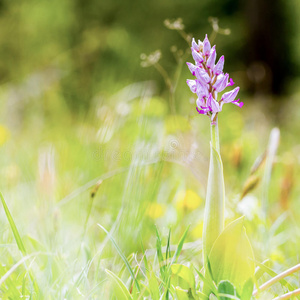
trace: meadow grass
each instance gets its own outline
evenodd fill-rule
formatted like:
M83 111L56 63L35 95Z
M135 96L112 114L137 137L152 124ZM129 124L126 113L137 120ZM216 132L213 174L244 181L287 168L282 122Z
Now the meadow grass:
M53 124L51 118L37 117L43 119L43 128L36 128L34 121L18 132L11 132L10 137L2 146L2 167L1 253L1 299L165 299L169 297L184 299L192 284L197 292L206 279L201 273L203 264L201 243L208 153L207 144L209 137L207 123L197 118L170 117L163 99L147 95L141 95L127 101L125 96L108 105L95 104L88 114L73 121L67 110L61 124ZM229 108L220 119L221 149L224 165L228 207L226 213L226 223L245 213L245 225L254 250L257 273L257 287L283 271L299 263L299 208L297 180L299 176L297 146L292 138L291 128L287 125L280 126L281 141L273 162L273 168L270 180L264 181L267 164L261 164L253 174L259 178L259 184L248 187L247 195L240 196L251 174L250 170L256 159L266 150L272 125L264 115L253 115L254 119L262 118L263 125L251 121L251 116L239 115ZM272 299L279 295L299 289L299 279L296 271L257 295L258 299ZM261 212L262 196L268 194L266 215ZM231 128L232 117L242 125L237 128ZM121 115L115 104L123 101ZM125 115L124 106L129 111Z

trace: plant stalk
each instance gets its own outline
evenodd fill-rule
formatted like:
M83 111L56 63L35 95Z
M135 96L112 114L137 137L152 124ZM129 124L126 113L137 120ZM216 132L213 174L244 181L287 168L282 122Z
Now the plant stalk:
M216 119L215 124L211 124L211 141L212 145L216 150L219 154L220 156L220 152L219 137L218 120L219 119Z
M284 278L298 271L300 271L300 264L298 264L293 267L279 274L263 284L258 289L253 292L253 296L256 296L258 293L259 292L263 291L267 289L274 284ZM282 299L287 299L285 298L284 298Z
M215 124L211 124L211 135L210 158L210 162L208 179L207 186L205 209L204 217L203 236L203 249L204 265L206 266L208 262L208 258L213 245L215 241L223 230L224 228L224 220L225 198L225 191L223 173L223 168L221 159L220 155L219 134L218 125L218 121L216 118Z

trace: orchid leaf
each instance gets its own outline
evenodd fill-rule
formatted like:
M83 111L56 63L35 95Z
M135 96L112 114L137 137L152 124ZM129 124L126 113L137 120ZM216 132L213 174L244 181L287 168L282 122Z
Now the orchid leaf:
M249 278L246 282L243 287L243 290L241 296L241 300L250 300L252 295L253 289L253 279L251 278Z
M214 243L223 230L224 228L224 211L225 191L223 173L223 168L221 158L217 150L211 144L209 173L207 187L206 200L204 221L203 236L203 245L204 257L205 263Z
M216 241L210 253L209 258L213 279L217 284L223 280L229 280L236 288L238 294L241 295L245 284L248 280L254 276L255 268L253 251L245 230L243 223L243 217L234 221L227 226Z

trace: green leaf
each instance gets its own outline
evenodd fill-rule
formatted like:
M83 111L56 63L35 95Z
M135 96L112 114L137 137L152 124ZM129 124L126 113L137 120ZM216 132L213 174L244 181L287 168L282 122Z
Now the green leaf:
M180 264L174 264L171 266L171 270L173 274L178 276L185 280L189 285L192 289L195 289L195 278L193 273L191 269L184 265Z
M179 300L190 300L190 298L188 294L188 291L181 289L180 287L176 287L175 289L176 295L178 299Z
M118 253L124 262L135 284L138 291L140 291L140 288L133 271L128 261L117 244L112 236L102 225L98 224L97 225L103 230L104 230L107 235L113 244Z
M203 276L200 271L195 268L195 269L199 276L202 281L203 281L204 285L205 288L203 290L204 296L205 294L208 299L209 294L211 291L216 294L217 294L217 288L211 277L207 271L206 276Z
M17 245L19 249L22 253L24 255L26 255L26 251L23 243L21 238L14 221L12 216L8 208L1 192L0 191L0 196L2 204L4 208L5 213L11 228L16 241Z
M171 256L170 242L171 234L171 229L169 229L168 239L167 243L166 252L166 261L168 261L168 258L172 257Z
M205 210L204 216L203 235L203 250L204 260L205 266L207 263L207 258L212 248L214 243L223 230L224 228L224 214L225 192L223 173L223 168L221 158L219 154L215 148L211 144L210 149L210 162L208 179L207 188Z
M225 295L237 296L236 295L236 293L235 288L230 281L226 280L222 280L218 285L218 289L219 299L222 300L226 300L231 299L231 298L224 296L220 296L220 294Z
M243 223L243 217L234 221L227 226L218 238L212 248L209 258L213 279L217 284L223 280L229 280L236 288L238 295L242 294L244 284L251 278L254 276L255 268L253 251L245 230Z
M155 227L156 231L156 236L157 236L156 240L156 244L157 256L159 261L160 271L162 277L165 281L166 271L165 273L166 265L165 267L166 262L164 260L162 252L162 247L161 240L157 227Z
M185 240L189 229L190 227L190 225L189 225L182 236L179 242L176 250L171 263L172 264L176 263L178 258L180 254Z
M11 228L18 247L21 252L23 255L24 257L26 254L26 250L24 245L17 228L12 216L7 206L3 196L1 192L0 191L0 196L3 207L7 218ZM36 281L31 271L29 271L29 275L31 280L33 284L34 290L36 294L41 295L41 293L38 286Z
M251 278L249 278L244 285L243 290L241 296L241 300L250 300L253 292L253 286L254 288L253 279Z
M114 291L117 299L120 300L131 300L133 299L125 285L122 281L117 275L110 271L106 269L105 271L109 276L111 278L114 285Z
M149 282L149 286L151 297L151 299L155 300L159 300L160 299L160 295L158 282L155 274L152 270L149 275L148 282Z

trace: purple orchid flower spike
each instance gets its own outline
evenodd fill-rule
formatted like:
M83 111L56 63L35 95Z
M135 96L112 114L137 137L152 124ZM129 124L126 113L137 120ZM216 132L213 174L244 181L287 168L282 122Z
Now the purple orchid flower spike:
M223 54L216 63L217 54L215 45L212 48L210 42L206 34L202 43L199 39L197 44L193 37L191 51L192 49L192 55L195 61L195 65L188 62L187 64L190 71L196 78L195 80L187 80L187 83L193 93L197 94L196 109L198 113L206 115L210 117L212 124L216 122L218 113L222 110L223 105L227 103L231 103L241 107L243 106L243 102L235 99L239 91L239 86L230 91L225 93L218 99L218 93L223 92L226 88L235 85L234 81L230 78L228 73L224 74L223 71L225 60Z

